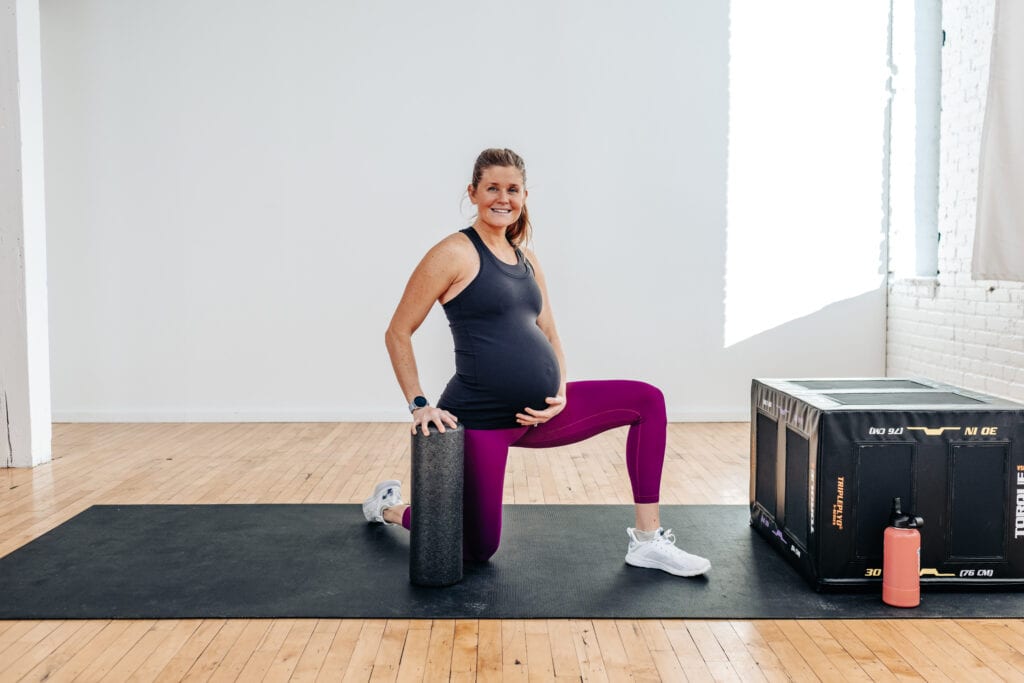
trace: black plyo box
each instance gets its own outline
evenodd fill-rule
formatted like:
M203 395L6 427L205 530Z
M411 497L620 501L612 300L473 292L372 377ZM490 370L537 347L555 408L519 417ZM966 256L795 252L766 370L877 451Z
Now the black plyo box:
M865 585L881 582L882 541L893 497L900 496L906 510L922 515L921 584L980 586L1024 586L1024 405L924 379L856 378L852 379L754 379L751 386L751 525L817 588Z

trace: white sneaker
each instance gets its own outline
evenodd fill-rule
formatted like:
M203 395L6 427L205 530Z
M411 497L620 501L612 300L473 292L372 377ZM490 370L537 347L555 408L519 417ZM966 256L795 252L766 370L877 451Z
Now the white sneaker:
M386 480L377 484L372 495L362 503L364 516L368 522L382 523L386 525L393 525L383 519L383 509L403 504L401 497L401 482L396 480Z
M625 560L627 564L638 567L659 569L677 576L689 577L703 574L710 570L711 564L709 560L686 552L675 546L675 538L671 531L659 527L657 536L653 540L642 542L636 537L634 528L627 528L629 544Z

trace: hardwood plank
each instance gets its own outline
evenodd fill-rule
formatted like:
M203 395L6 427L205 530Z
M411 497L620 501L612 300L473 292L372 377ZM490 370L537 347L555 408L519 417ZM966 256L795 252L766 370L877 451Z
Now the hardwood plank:
M819 681L809 663L804 659L803 654L791 643L775 621L760 621L755 623L755 627L762 638L768 645L778 658L788 676L795 681Z
M631 680L630 661L615 622L611 620L600 619L592 621L594 633L602 654L602 659L605 665L605 672L609 681L622 681Z
M717 642L721 650L728 660L732 669L741 681L762 681L766 679L757 662L747 649L730 622L722 621L712 621L707 623L708 628Z
M54 622L55 627L41 639L25 642L23 653L12 652L13 648L8 650L8 655L0 659L0 680L20 680L33 670L79 631L84 623L79 621L65 621L63 622Z
M155 680L162 683L182 680L217 634L228 622L224 620L203 620L191 634L182 646L157 674Z
M227 620L202 651L182 677L182 681L208 681L221 663L226 655L230 651L245 629L248 622L239 620Z
M571 624L574 643L581 671L581 679L585 681L606 682L608 678L599 644L594 631L593 622L586 620L572 620Z
M1000 637L999 632L1009 630L1002 621L959 620L957 621L941 621L939 625L970 650L980 656L985 663L1007 680L1024 680L1024 654Z
M527 647L525 627L524 622L520 620L507 620L502 622L502 674L504 680L517 680L526 681L529 677L529 671L527 663Z
M547 620L546 623L554 674L556 678L570 678L578 680L583 676L573 636L572 624L567 620Z
M476 681L477 652L478 644L478 622L474 620L456 620L451 664L450 681Z
M928 681L939 681L952 680L937 662L933 661L912 642L903 636L908 624L903 621L893 622L875 620L868 622L861 622L863 629L858 632L874 633L874 647L887 650L895 653L914 669L915 674Z
M684 622L677 620L663 622L666 635L672 647L673 652L680 663L689 680L713 680L711 669L705 661Z
M429 641L425 680L446 680L450 677L452 655L454 644L455 622L451 620L435 620L432 624L431 636Z
M288 619L286 620L271 620L268 629L264 632L260 641L245 663L237 680L242 681L250 681L263 680L273 664L278 653L298 620Z
M218 683L237 680L239 676L258 646L265 638L272 625L272 620L254 620L250 621L238 622L242 627L241 632L210 673L208 680L212 683Z
M192 619L188 620L175 620L174 627L160 643L131 675L128 680L135 682L151 681L156 679L159 674L201 625L202 620Z
M323 619L317 621L316 627L300 657L289 681L295 683L311 682L316 680L339 629L342 620L336 619Z
M502 660L503 656L502 645L502 629L501 622L496 620L480 620L478 626L477 669L479 681L500 681L502 676Z
M409 683L421 681L425 678L430 638L430 630L421 628L410 628L407 632L396 680L400 683Z
M889 641L884 634L875 628L874 622L863 620L853 620L844 622L845 626L868 648L872 654L885 664L886 668L900 680L922 680L921 675L894 647L895 643Z
M819 642L809 637L801 621L784 621L780 620L774 622L776 626L785 636L819 679L823 681L844 681L844 676L834 664L830 657L823 651ZM856 675L855 680L862 680L867 676L854 664Z
M70 681L76 679L96 663L97 659L129 628L132 622L120 621L99 622L102 626L93 637L84 642L81 647L58 668L49 674L48 681Z
M546 622L529 620L525 622L524 628L526 645L528 677L530 681L550 681L555 678L554 667L551 649L551 645Z
M657 668L647 646L644 632L640 626L640 622L633 620L617 620L615 624L624 650L628 657L628 666L631 677L635 680L654 681L658 680Z
M709 622L693 620L686 620L685 625L714 681L739 681L739 678L728 657L722 649L709 626Z
M757 629L756 622L744 621L734 621L729 624L750 656L757 664L758 670L770 681L788 681L789 679L782 664L771 648L763 639Z
M342 680L346 682L355 681L368 681L373 672L373 668L376 657L386 626L386 620L368 620L364 623Z
M850 656L872 681L881 682L896 681L897 677L849 628L844 622L836 620L827 620L820 623L822 628L828 633L829 637Z
M945 673L956 680L987 681L998 681L1002 679L984 664L980 659L957 642L930 620L914 620L900 631L923 652L929 655L934 662L942 668Z
M375 660L370 680L376 683L392 682L396 680L402 652L408 630L408 620L387 620Z
M5 649L0 650L0 661L14 662L18 659L35 645L45 639L62 626L63 622L57 621L37 621L35 622L26 622L23 633L15 632L8 638Z
M110 670L103 675L103 681L128 681L142 665L161 645L174 631L177 624L177 620L164 620L153 623L151 627L124 655Z
M151 621L131 621L108 645L104 650L93 657L88 666L84 668L80 676L82 680L99 680L107 672L111 671L121 659L155 624Z
M342 621L328 650L317 676L318 681L334 682L341 679L347 669L358 642L362 626L362 621L348 619Z
M832 634L826 627L827 621L806 620L798 622L810 640L816 644L833 668L841 673L844 680L861 681L870 681L875 679L861 665Z
M63 666L110 622L104 621L87 621L81 623L81 627L24 675L22 680L29 681L45 681L54 679L57 671Z

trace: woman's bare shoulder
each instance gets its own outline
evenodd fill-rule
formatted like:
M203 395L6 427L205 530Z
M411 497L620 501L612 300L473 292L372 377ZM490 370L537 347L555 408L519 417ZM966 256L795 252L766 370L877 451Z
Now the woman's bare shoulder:
M454 233L447 236L430 248L421 261L420 268L433 273L443 273L453 279L459 277L469 269L475 268L477 258L474 247L468 237L460 233Z
M475 249L469 237L461 231L447 235L434 248L440 248L468 253L475 253Z

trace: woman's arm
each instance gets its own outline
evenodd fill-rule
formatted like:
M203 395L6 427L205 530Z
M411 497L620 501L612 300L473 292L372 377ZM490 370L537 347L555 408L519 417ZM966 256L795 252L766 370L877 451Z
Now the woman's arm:
M454 285L464 279L467 265L466 250L460 241L467 241L460 235L452 235L433 247L419 263L410 278L385 334L385 341L395 374L407 402L424 393L421 387L411 339L414 332L418 329L434 304ZM433 406L417 409L413 414L413 433L419 425L425 434L429 434L428 425L432 423L443 433L445 424L455 429L456 417Z
M564 409L566 401L566 389L567 377L565 355L558 333L548 295L544 273L534 253L527 249L526 254L534 270L535 278L542 293L542 310L537 320L537 324L548 339L555 353L559 363L561 380L557 396L547 398L548 408L538 411L528 407L524 409L525 413L516 414L520 424L533 425L544 423L552 418Z

